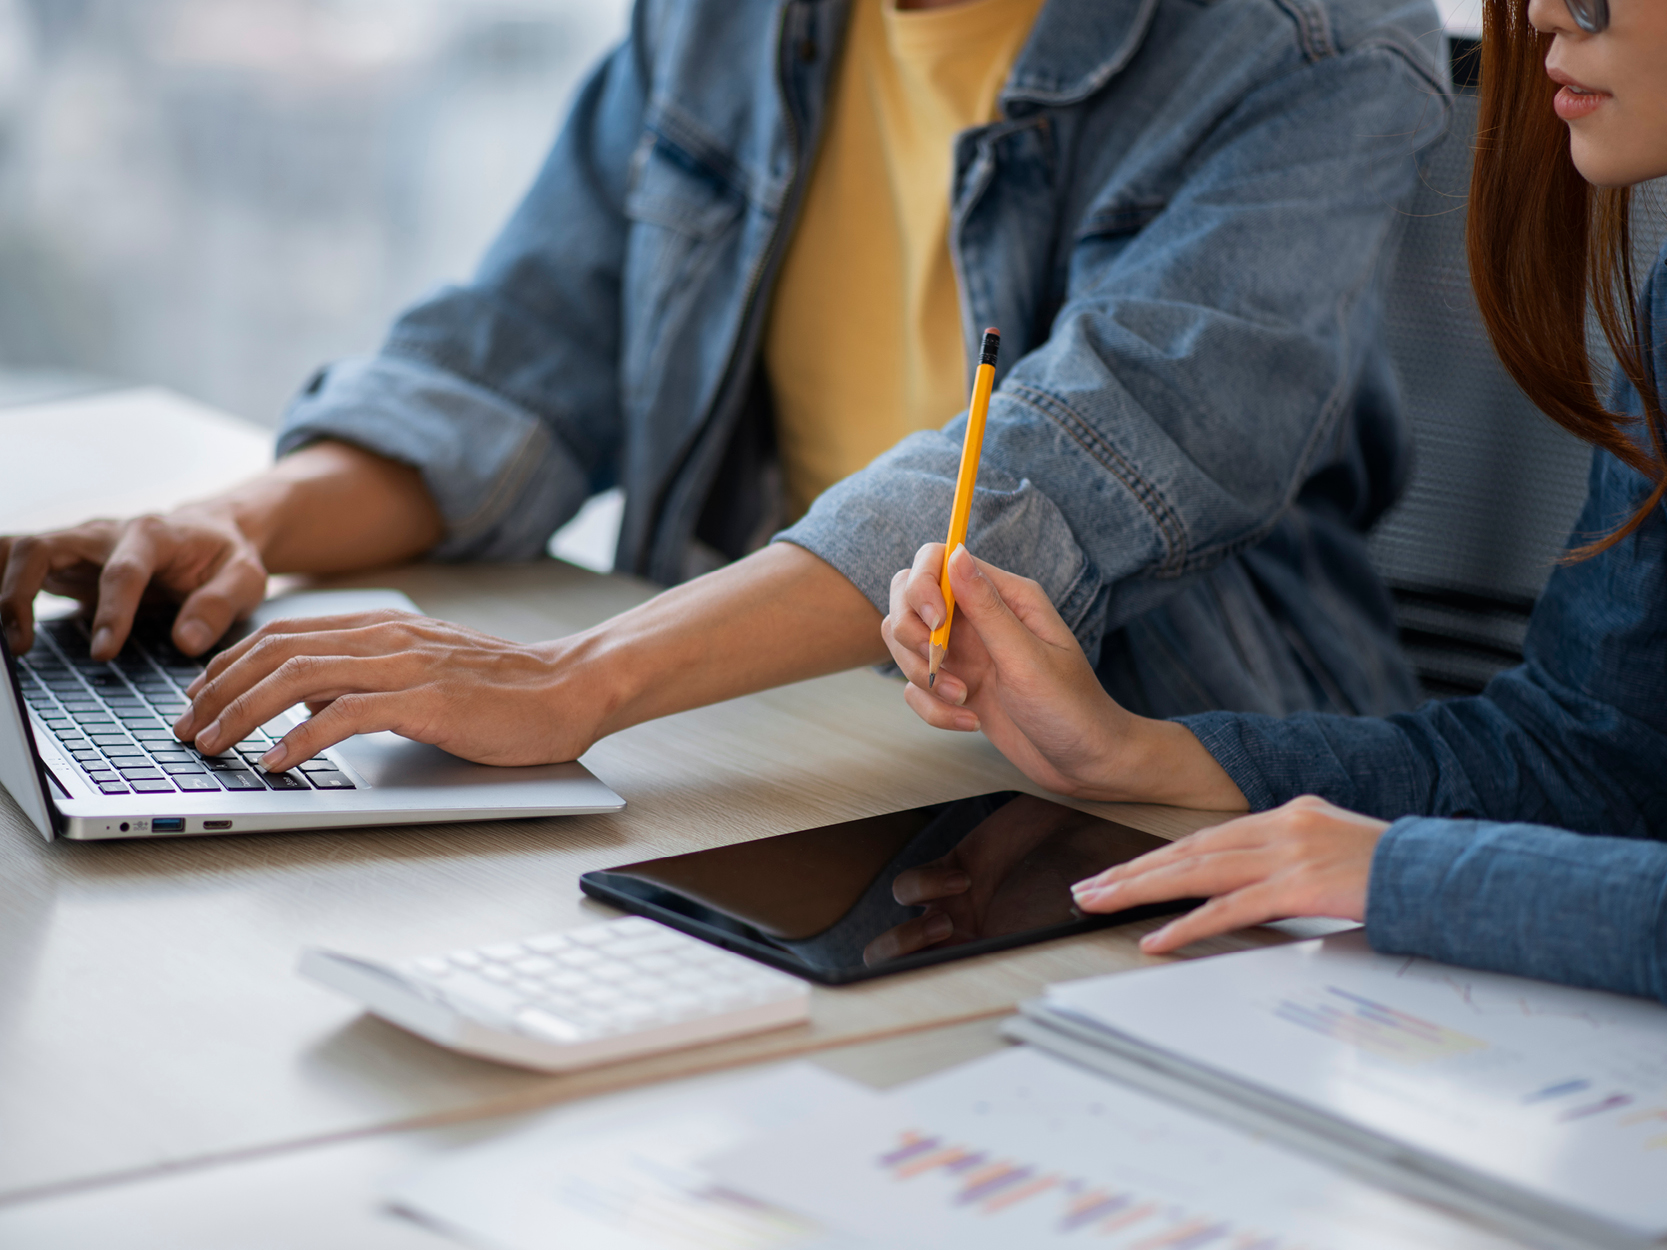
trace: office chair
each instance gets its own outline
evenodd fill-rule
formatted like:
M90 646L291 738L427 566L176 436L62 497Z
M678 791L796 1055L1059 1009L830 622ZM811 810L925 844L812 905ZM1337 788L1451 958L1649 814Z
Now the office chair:
M1476 693L1498 671L1520 662L1529 613L1567 542L1585 493L1590 449L1539 412L1504 371L1487 338L1470 288L1464 247L1466 206L1477 117L1476 42L1454 38L1450 41L1456 99L1451 128L1428 154L1388 287L1385 328L1415 442L1415 464L1407 491L1369 536L1370 555L1394 596L1402 645L1427 697Z

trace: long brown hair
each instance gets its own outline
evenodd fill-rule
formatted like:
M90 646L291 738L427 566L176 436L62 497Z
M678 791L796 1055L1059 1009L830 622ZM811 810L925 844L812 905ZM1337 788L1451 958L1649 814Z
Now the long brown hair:
M1654 491L1626 521L1607 534L1570 552L1571 559L1595 555L1635 531L1667 494L1667 451L1661 403L1649 366L1650 344L1641 343L1630 235L1631 189L1595 188L1580 175L1570 156L1568 131L1551 107L1556 86L1546 75L1544 62L1550 39L1529 26L1526 0L1484 0L1478 135L1469 204L1467 247L1470 274L1484 324L1504 366L1538 408L1578 437L1604 449L1656 483ZM1635 441L1637 418L1609 412L1600 401L1586 339L1587 310L1593 311L1620 369L1642 396L1647 439Z

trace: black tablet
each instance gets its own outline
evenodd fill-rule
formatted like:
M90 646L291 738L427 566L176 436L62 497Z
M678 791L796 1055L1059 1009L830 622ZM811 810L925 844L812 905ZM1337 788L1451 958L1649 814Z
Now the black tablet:
M1090 917L1076 910L1069 890L1073 882L1166 844L1161 838L1021 792L1004 791L692 853L640 862L581 876L581 889L594 897L815 981L836 985L1191 908L1195 898Z

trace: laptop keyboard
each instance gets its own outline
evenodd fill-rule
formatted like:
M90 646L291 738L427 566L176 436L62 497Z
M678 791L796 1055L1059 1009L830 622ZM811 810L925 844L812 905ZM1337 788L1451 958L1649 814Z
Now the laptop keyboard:
M189 705L183 692L203 670L203 665L176 650L161 631L131 640L110 664L91 659L86 625L79 617L39 623L34 648L18 660L18 676L26 704L90 781L105 795L224 792L262 795L269 791L352 790L355 783L323 756L288 772L268 773L255 763L276 740L262 729L217 756L206 756L174 736L171 726Z

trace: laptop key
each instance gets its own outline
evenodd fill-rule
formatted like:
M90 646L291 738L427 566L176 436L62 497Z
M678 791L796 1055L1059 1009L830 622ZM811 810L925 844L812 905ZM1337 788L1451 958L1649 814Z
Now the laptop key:
M97 785L101 793L107 795L125 795L131 793L127 785L113 782L101 782Z
M353 782L344 774L338 771L307 773L307 779L316 788L323 790L351 790L356 788Z
M264 773L261 778L269 789L277 791L305 791L309 788L306 782L297 774L286 772Z
M173 776L172 780L181 791L190 792L212 791L217 793L220 788L213 777L206 774L198 774Z
M193 763L163 763L161 767L163 772L170 776L193 775L205 775L204 769L200 765Z
M224 771L210 774L210 780L218 782L226 791L259 791L264 793L266 788L253 773L245 771Z
M129 779L129 784L133 792L143 794L174 792L174 787L169 781L161 779Z

